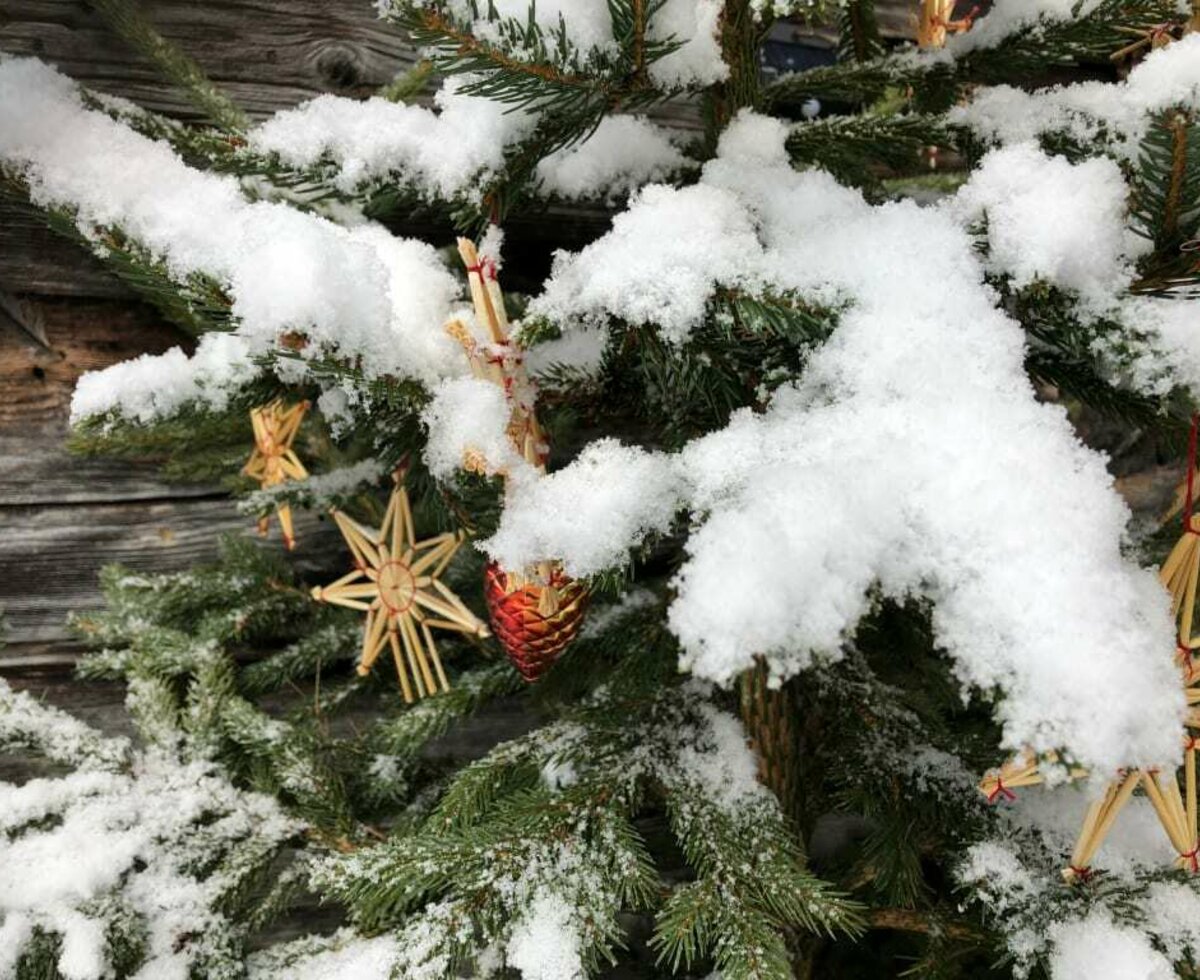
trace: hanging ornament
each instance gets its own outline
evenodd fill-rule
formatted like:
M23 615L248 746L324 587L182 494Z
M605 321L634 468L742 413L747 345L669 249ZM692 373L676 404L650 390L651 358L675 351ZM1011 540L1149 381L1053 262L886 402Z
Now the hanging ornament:
M588 601L586 585L565 575L558 563L548 561L520 569L506 569L493 562L486 567L484 589L492 628L507 656L526 680L531 682L543 675L576 636L582 624ZM536 392L525 370L523 349L510 338L508 321L494 263L479 256L473 242L460 238L457 246L466 267L476 318L488 331L488 342L479 342L464 323L454 320L445 329L463 345L474 376L496 384L504 392L510 413L506 433L513 448L538 472L544 474L548 446L535 414ZM463 468L481 473L498 472L507 479L507 473L472 451L464 455Z
M415 697L426 697L449 687L431 629L437 628L479 637L490 635L487 627L439 578L465 539L463 534L445 533L417 542L409 500L400 470L394 474L395 485L380 529L366 527L335 508L331 512L353 555L355 570L325 587L313 587L312 596L317 600L366 612L361 659L357 671L366 676L385 647L390 647L405 701L411 704Z
M582 583L552 571L549 589L534 582L520 582L516 575L505 572L495 561L485 567L484 593L493 630L510 659L526 681L535 682L546 672L579 631L586 611L588 594Z
M918 21L917 36L918 46L923 49L940 48L945 45L948 33L960 33L970 29L979 10L977 6L973 7L963 18L953 19L953 12L958 0L922 0Z
M242 471L243 474L258 481L262 489L278 486L289 479L298 480L308 478L308 473L291 446L310 403L306 401L285 408L282 399L276 399L269 403L251 410L250 415L256 445ZM289 550L294 549L295 541L290 505L281 502L276 508L285 547ZM260 535L266 536L269 529L269 517L259 518L258 529Z
M1197 417L1193 417L1190 433L1183 510L1183 533L1158 572L1160 580L1171 596L1172 612L1177 621L1176 652L1188 708L1183 735L1182 793L1178 773L1165 774L1154 768L1120 770L1107 786L1103 795L1089 806L1063 877L1068 883L1085 882L1092 876L1091 862L1122 811L1139 788L1151 804L1177 856L1176 866L1192 872L1200 871L1196 761L1200 728L1200 672L1193 660L1200 641L1193 633L1197 588L1200 577L1200 520L1193 514L1197 455ZM989 802L1015 799L1014 789L1044 782L1041 766L1059 762L1053 752L1038 757L1027 750L986 775L978 787ZM1085 769L1073 768L1066 773L1069 781L1088 776Z

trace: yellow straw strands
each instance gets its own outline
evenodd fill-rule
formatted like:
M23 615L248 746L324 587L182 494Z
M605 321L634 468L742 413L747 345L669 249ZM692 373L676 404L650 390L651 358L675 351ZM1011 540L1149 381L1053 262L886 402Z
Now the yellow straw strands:
M263 490L284 483L287 479L298 480L308 478L308 473L292 447L303 418L309 407L307 400L285 408L282 400L278 399L250 411L256 447L242 470L243 474L258 481ZM294 547L295 541L291 510L288 504L282 503L276 508L285 546L289 551ZM258 525L259 533L265 536L269 528L269 517L262 517Z
M463 542L465 535L446 532L418 542L402 473L398 472L382 525L378 530L365 527L337 509L331 512L354 557L355 570L327 586L312 589L313 599L367 612L358 674L366 675L386 646L391 650L405 702L449 689L432 630L443 629L480 637L489 636L489 629L439 578Z

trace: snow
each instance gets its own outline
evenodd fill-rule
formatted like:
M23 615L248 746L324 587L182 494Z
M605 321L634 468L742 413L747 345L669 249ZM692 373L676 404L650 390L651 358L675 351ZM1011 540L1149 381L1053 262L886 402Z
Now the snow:
M258 372L245 341L237 335L213 332L202 336L190 358L179 346L159 355L144 354L116 364L102 371L88 372L81 377L72 396L71 417L73 421L117 411L128 419L145 423L173 414L184 406L201 406L214 411L224 411L233 389L254 379Z
M1171 963L1152 946L1148 937L1136 929L1117 924L1106 911L1101 911L1054 929L1055 938L1053 951L1049 961L1049 970L1052 980L1172 980L1176 975Z
M63 937L57 968L68 980L97 980L108 975L105 904L113 899L139 917L146 929L146 957L135 980L184 977L212 936L232 926L213 907L225 891L239 884L237 862L211 867L210 860L248 848L248 853L268 852L299 831L302 825L284 814L272 798L235 789L208 762L188 761L158 749L130 754L126 741L107 739L59 711L37 704L0 681L0 742L11 725L52 758L73 763L77 770L55 778L34 778L18 786L0 782L0 935L5 939L3 956L16 954L35 926ZM195 868L207 867L210 873L198 878Z
M558 338L541 343L529 350L526 355L526 365L529 373L535 377L557 367L563 367L587 373L593 373L601 364L608 339L608 330L601 327L592 329L581 328L573 330Z
M424 455L431 473L443 480L463 466L464 455L469 453L486 463L488 475L527 469L529 465L513 447L507 431L511 413L503 388L489 381L472 377L443 380L433 391L431 400L420 416L429 433Z
M324 473L311 475L303 480L290 480L285 483L255 491L239 501L238 510L244 513L262 513L273 507L282 499L302 502L307 507L334 505L360 491L378 485L387 468L378 459L368 458Z
M689 781L716 807L730 814L736 813L750 801L761 801L767 798L767 792L757 778L758 760L750 748L745 730L738 719L708 703L700 703L697 708L698 718L694 727L680 727L676 733L674 751L663 765L660 777L669 783Z
M687 159L673 143L667 131L640 116L617 115L605 117L594 132L584 141L556 151L539 162L536 172L543 191L571 200L600 197L609 201L633 191L650 181L662 181L686 165Z
M1017 288L1041 280L1078 293L1086 306L1098 311L1110 307L1133 274L1132 260L1149 249L1152 244L1127 228L1125 217L1128 189L1118 165L1108 158L1092 158L1076 164L1061 157L1048 156L1032 143L1022 143L988 152L949 206L966 223L986 219L989 270L1009 274Z
M691 85L706 86L728 78L729 70L721 56L719 36L722 0L665 0L653 15L647 35L652 40L682 42L678 48L649 66L649 75L654 83L667 89ZM586 4L590 0L576 0Z
M292 109L278 113L249 133L248 146L256 152L276 154L285 165L306 170L326 162L336 167L335 186L348 193L385 179L398 180L429 196L453 197L470 194L503 167L505 148L529 134L536 120L530 114L515 111L495 100L462 94L461 90L471 79L458 75L447 80L434 98L438 112L420 106L399 104L377 97L361 101L325 94Z
M1020 326L997 309L969 235L952 213L901 202L874 208L821 172L794 172L787 163L783 125L744 113L726 132L699 185L679 190L652 185L635 198L607 235L573 256L558 255L547 289L530 306L568 331L614 318L656 325L664 336L682 343L721 287L799 292L811 301L848 306L830 340L814 353L800 382L781 388L765 413L738 412L726 429L695 441L674 457L603 444L545 480L512 491L497 534L483 546L506 564L558 558L576 575L614 563L647 531L664 529L677 506L689 508L696 519L668 619L683 648L682 667L725 683L763 654L777 676L793 675L820 655L833 658L871 604L873 586L886 596L930 598L938 643L951 653L963 690L1004 691L996 707L1008 747L1072 748L1080 760L1101 768L1177 758L1181 703L1165 594L1153 575L1121 555L1128 516L1101 458L1078 442L1061 408L1038 403L1023 369L1024 339ZM1067 247L1041 228L1045 264ZM1061 264L1055 274L1080 283L1082 272Z
M1117 309L1119 321L1128 327L1134 336L1113 337L1097 343L1098 349L1126 369L1132 386L1148 394L1164 396L1177 386L1190 388L1194 398L1200 398L1200 338L1195 327L1200 320L1200 298L1178 296L1167 298L1144 296L1130 296L1122 300Z
M969 105L951 110L947 120L953 124L969 126L988 139L1007 143L1024 142L1046 132L1065 131L1085 143L1105 135L1114 151L1132 160L1154 114L1176 106L1197 106L1200 102L1200 34L1192 34L1152 52L1121 83L1085 82L1027 92L1006 85L980 89ZM978 27L950 43L957 43L975 34ZM990 13L979 25L992 18Z
M573 577L583 577L626 562L628 548L651 530L665 530L676 513L679 481L663 457L606 438L590 443L569 466L542 478L511 481L501 521L494 535L479 545L506 568L522 568L549 555L561 556L565 573Z
M395 239L379 226L364 225L348 229L280 204L244 201L235 180L189 169L169 147L136 134L100 112L86 110L73 83L35 59L10 59L0 63L0 160L24 177L38 206L72 209L81 233L91 237L96 227L116 226L148 249L178 282L200 272L218 280L231 298L237 336L251 355L274 349L280 334L300 330L311 340L304 354L331 353L360 360L367 378L389 373L431 381L462 370L461 353L441 329L459 294L459 285L430 246L418 241ZM145 413L155 400L148 392L162 368L181 374L180 354L174 352L164 360L149 359L91 381L85 403L119 407L128 385L132 411ZM234 358L225 377L210 360L195 366L206 392L217 386L241 383L247 370L244 358Z
M581 939L575 922L576 910L560 896L546 890L538 890L513 927L507 946L508 964L520 971L523 980L582 980L586 976L581 957Z
M41 704L26 692L14 691L4 679L0 677L0 749L15 746L33 749L53 761L74 766L83 771L109 771L120 767L127 759L130 749L129 741L118 738L103 738L86 724L55 708ZM8 811L0 811L1 820Z
M661 185L649 185L633 198L628 208L614 218L612 231L573 255L560 250L555 256L551 276L542 293L530 303L529 314L545 316L567 327L580 323L601 326L612 316L635 324L654 323L665 338L680 341L702 320L714 281L731 282L750 273L753 258L762 253L752 224L733 194L701 183L677 190Z
M1100 6L1101 0L997 0L986 15L978 18L970 31L948 37L945 49L950 56L957 57L972 51L993 47L1019 31L1085 18Z
M365 939L347 928L326 937L307 937L280 948L273 948L251 955L247 963L247 980L275 980L283 975L289 980L391 980L393 966L399 958L400 952L395 936L385 935Z

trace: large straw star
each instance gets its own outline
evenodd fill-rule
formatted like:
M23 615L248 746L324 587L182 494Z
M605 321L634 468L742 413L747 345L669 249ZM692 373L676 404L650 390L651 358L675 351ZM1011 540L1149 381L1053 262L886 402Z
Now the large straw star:
M308 473L291 446L310 403L304 401L285 409L282 400L278 399L250 411L255 440L255 448L242 470L243 474L258 481L262 489L280 485L290 478L296 480L308 478ZM289 551L294 547L295 541L290 505L280 502L277 511L285 546ZM268 533L269 517L261 517L258 524L259 533L264 536Z
M463 534L443 533L417 543L409 500L403 484L403 472L395 473L395 486L381 527L377 530L365 527L335 508L331 513L354 556L355 570L326 587L312 589L313 598L367 612L359 674L366 675L385 646L390 646L405 701L412 703L414 685L418 698L449 688L432 633L434 627L481 637L489 636L489 630L439 578L463 541Z

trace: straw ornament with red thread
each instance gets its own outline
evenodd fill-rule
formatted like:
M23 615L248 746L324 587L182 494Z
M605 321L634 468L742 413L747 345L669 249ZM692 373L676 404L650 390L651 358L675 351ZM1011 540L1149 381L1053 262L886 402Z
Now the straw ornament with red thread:
M586 585L566 575L556 562L544 561L522 569L508 569L493 561L484 570L484 593L493 632L512 663L528 683L538 680L576 637L583 622L589 597ZM488 330L488 343L480 343L462 321L454 320L447 324L447 331L464 346L474 376L497 385L504 393L510 414L505 433L516 452L539 473L544 474L549 447L535 413L536 393L525 369L523 348L511 339L495 261L479 255L473 242L459 238L458 245L467 273L477 321ZM493 468L478 450L464 452L463 467L480 473L497 472L507 480L509 474L502 468Z

